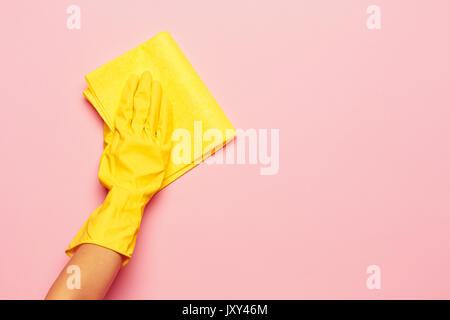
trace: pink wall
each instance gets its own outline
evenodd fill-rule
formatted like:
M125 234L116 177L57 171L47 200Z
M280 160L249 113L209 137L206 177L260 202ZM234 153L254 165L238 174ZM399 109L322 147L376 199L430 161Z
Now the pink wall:
M0 210L2 217L0 236L0 299L42 298L68 259L63 252L88 215L102 202L105 194L96 177L102 148L102 121L82 95L85 88L84 74L164 30L170 31L236 128L280 128L280 172L274 176L260 176L259 165L201 165L159 193L147 208L133 260L123 269L107 298L113 299L215 298L450 298L450 124L450 44L448 40L450 4L447 0L421 1L417 0L211 1L7 1L0 20L2 86L0 140ZM366 266L379 265L382 273L381 291L366 288ZM367 8L374 3L382 9L382 30L367 30ZM67 8L71 3L81 7L81 30L66 29Z

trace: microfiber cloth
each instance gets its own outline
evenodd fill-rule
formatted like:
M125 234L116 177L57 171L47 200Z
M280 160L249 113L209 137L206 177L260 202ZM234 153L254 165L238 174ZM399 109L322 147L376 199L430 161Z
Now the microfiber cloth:
M194 122L201 121L202 134L209 129L219 130L223 138L222 141L202 139L201 161L233 139L237 133L202 80L169 33L165 31L160 33L153 38L102 66L86 75L88 88L83 92L85 96L95 108L105 122L104 130L112 130L114 126L114 118L122 90L129 76L133 73L139 75L147 70L151 72L153 79L160 82L164 93L172 103L173 113L174 130L179 129L189 130L192 142L194 138ZM163 187L172 182L199 163L199 157L194 155L191 162L178 164L170 161L167 170L162 186Z

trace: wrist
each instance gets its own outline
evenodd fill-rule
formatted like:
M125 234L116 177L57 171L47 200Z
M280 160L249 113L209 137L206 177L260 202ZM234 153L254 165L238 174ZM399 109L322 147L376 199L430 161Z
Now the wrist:
M141 192L136 191L132 191L118 186L113 186L109 191L102 205L103 209L105 210L110 207L112 207L116 210L120 211L120 213L125 215L129 212L139 212L143 213L144 208L150 199L151 199L152 195L148 195Z
M118 187L111 187L103 204L92 213L69 246L66 252L70 257L74 252L75 248L81 244L88 243L99 245L117 252L126 258L123 263L125 265L130 259L134 249L144 209L151 196L140 192L135 192Z

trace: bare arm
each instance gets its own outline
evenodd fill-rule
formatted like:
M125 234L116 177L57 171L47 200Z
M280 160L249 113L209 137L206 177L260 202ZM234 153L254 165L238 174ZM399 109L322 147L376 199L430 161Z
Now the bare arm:
M50 289L45 299L48 300L80 299L78 300L89 299L102 299L105 295L116 276L121 266L123 259L121 255L112 250L93 244L82 244L77 249L75 253L61 272ZM77 285L73 283L71 278L79 276L80 288L77 288Z

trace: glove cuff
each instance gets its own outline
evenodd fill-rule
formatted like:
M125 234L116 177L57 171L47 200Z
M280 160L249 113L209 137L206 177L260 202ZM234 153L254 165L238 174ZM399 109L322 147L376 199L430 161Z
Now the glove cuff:
M99 245L117 252L125 257L123 265L128 263L134 250L135 245L144 209L152 195L145 195L133 192L117 187L113 187L109 192L103 204L94 211L89 217L70 244L66 252L71 258L79 245L88 243Z

